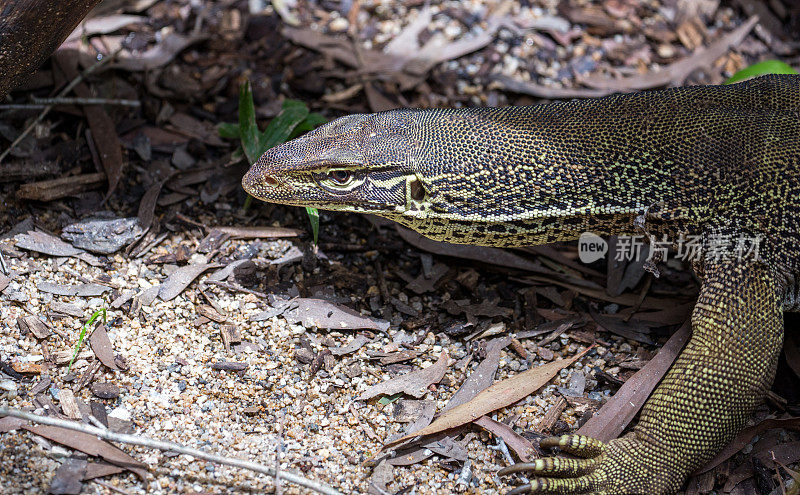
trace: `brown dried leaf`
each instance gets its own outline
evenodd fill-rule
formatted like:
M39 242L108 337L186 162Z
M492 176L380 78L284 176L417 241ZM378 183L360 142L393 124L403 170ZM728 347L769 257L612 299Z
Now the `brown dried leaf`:
M15 236L16 247L53 256L71 256L75 257L83 253L83 250L76 248L54 236L38 231L33 231Z
M93 456L98 456L111 463L125 468L137 475L140 479L145 480L148 472L146 464L138 461L120 449L90 434L53 426L43 425L24 425L24 429L58 443Z
M82 193L89 189L93 188L102 184L106 179L105 173L91 173L35 182L30 182L25 184L21 184L17 192L17 196L22 199L47 202Z
M65 460L57 470L51 482L47 493L55 495L77 495L81 492L83 485L82 481L85 477L88 464L86 460L73 458L70 458Z
M791 464L800 460L800 440L782 444L769 446L754 453L752 456L758 459L768 468L773 468L776 461L785 465ZM753 476L753 466L752 462L746 462L739 466L729 477L724 486L723 491L727 493L732 491L737 484Z
M522 462L530 462L532 455L536 452L534 447L531 442L514 431L512 428L505 424L492 419L488 416L484 415L473 422L481 427L499 437L514 451Z
M36 284L37 289L41 291L64 296L90 297L99 296L112 289L110 287L92 283L72 285L63 285L44 281Z
M184 266L179 268L171 274L166 279L159 289L158 295L162 300L167 301L172 300L185 290L194 280L206 270L213 266L218 266L218 265L206 263L199 263L197 264Z
M440 255L472 260L504 267L555 276L562 276L560 274L514 254L506 250L488 247L452 244L429 239L409 229L397 226L397 231L401 238L418 249Z
M470 402L457 406L443 414L429 426L412 435L407 435L386 444L385 449L418 435L428 435L457 427L470 422L497 409L510 405L526 397L548 383L561 370L572 364L585 354L590 348L573 357L545 364L518 374L510 378L494 384L480 393Z
M800 417L794 417L796 418L766 419L753 426L747 428L741 431L728 445L703 467L694 473L701 474L710 471L726 460L733 456L743 448L748 445L753 438L757 435L761 435L764 431L777 428L791 429L800 431Z
M92 333L89 339L92 351L102 364L113 370L121 370L116 364L113 351L113 347L108 336L105 325L99 325Z
M147 22L148 18L144 16L140 16L119 14L105 16L88 18L83 22L67 37L66 42L80 40L84 37L99 34L107 34L112 33L126 26L137 24L142 24Z
M334 347L330 348L331 353L336 356L339 356L354 353L359 349L372 340L368 337L364 335L358 335L350 342L347 345L339 347Z
M510 337L494 339L487 344L486 357L467 378L458 390L451 398L441 412L447 411L455 407L468 402L488 387L494 382L495 374L499 366L501 352L511 341Z
M356 330L361 329L374 330L386 332L391 324L387 321L364 316L350 308L321 299L309 298L299 298L295 300L297 307L284 313L284 317L291 323L300 323L306 326L312 326L322 329L345 330Z
M438 383L444 375L448 367L449 361L449 356L447 352L443 351L436 363L424 369L411 372L370 387L359 396L357 400L367 400L378 395L393 395L401 392L418 398L423 396L427 393L428 387L432 384Z
M691 326L688 321L677 331L670 338L659 351L657 355L646 364L643 368L630 378L602 408L579 429L577 433L595 438L602 441L608 441L618 437L627 425L638 412L655 387L660 381L684 346L691 333Z
M114 61L109 62L106 67L136 72L143 71L150 71L166 65L170 62L182 51L193 44L208 38L208 34L184 35L173 31L164 36L159 43L143 51L132 52L126 49L121 50ZM83 67L89 67L95 63L99 55L108 56L114 51L121 46L125 36L100 36L101 43L84 44L80 40L64 43L59 50L69 49L79 51L80 62ZM97 50L100 45L105 51L101 54Z

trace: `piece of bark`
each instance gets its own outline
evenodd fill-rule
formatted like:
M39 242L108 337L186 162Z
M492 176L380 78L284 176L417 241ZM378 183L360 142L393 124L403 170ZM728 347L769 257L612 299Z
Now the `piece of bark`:
M239 344L242 340L241 335L239 331L237 326L232 324L226 324L220 326L220 331L223 342L226 352L230 352L231 344Z
M538 423L536 429L543 433L550 432L555 424L560 418L562 412L566 409L567 403L563 397L559 397L558 401L553 405L549 409Z
M0 0L0 39L0 72L3 76L0 80L0 99L4 100L7 93L34 72L67 37L92 8L99 3L99 0L62 0L55 2L48 0Z
M77 195L100 185L105 181L106 177L104 173L91 173L24 184L19 185L17 196L21 199L40 201L46 202Z
M71 419L81 419L82 415L79 409L74 393L69 388L63 388L59 390L59 402L64 415Z
M44 339L52 335L52 331L47 324L35 316L26 316L17 318L17 322L20 332L29 331L38 339Z

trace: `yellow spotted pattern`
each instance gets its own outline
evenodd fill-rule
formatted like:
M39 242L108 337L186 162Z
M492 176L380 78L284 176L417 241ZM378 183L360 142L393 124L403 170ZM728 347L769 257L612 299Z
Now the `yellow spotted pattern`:
M642 410L638 424L628 436L605 443L574 435L542 442L583 457L579 459L547 458L508 470L530 469L538 478L516 492L554 493L665 494L676 492L690 473L717 453L744 425L772 382L782 344L782 310L800 309L800 101L800 75L765 76L730 86L697 86L527 107L393 111L344 117L267 152L242 179L246 191L265 201L385 216L434 239L458 243L500 246L519 246L575 239L584 231L611 234L647 233L677 239L680 235L700 237L704 257L695 264L704 281L692 318L693 337ZM712 240L721 236L759 238L758 259L712 255Z

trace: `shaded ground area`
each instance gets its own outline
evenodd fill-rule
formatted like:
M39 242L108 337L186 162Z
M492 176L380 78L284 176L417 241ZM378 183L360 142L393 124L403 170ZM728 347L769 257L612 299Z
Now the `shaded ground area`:
M322 212L319 245L314 248L303 209L246 202L238 182L246 169L237 140L219 137L217 124L237 121L239 84L251 81L259 123L275 118L287 98L300 100L326 117L404 107L525 104L682 84L718 83L755 61L776 58L798 66L797 11L787 2L648 1L434 2L297 2L138 2L123 6L104 3L47 64L5 103L0 129L4 152L0 166L0 322L0 403L54 417L72 419L289 470L347 493L497 493L518 482L495 477L497 469L539 454L538 439L587 426L614 437L637 410L599 410L622 385L650 362L651 381L665 372L653 358L688 316L698 285L687 265L674 257L659 265L657 279L640 262L580 263L574 243L509 251L434 244L376 218ZM122 453L99 441L2 418L0 477L8 493L113 493L299 492L297 487L268 476L141 447L120 446ZM790 465L800 458L799 420L800 337L790 316L784 355L772 395L753 420L762 426L742 436L718 467L692 480L688 492L770 493L791 478L772 461ZM400 447L392 457L381 447L433 424L435 415L460 418L458 428ZM107 309L107 324L93 331L70 366L81 330L95 311ZM80 97L59 103L41 119L43 97ZM487 386L529 372L513 391ZM83 80L63 96L62 87L79 77ZM674 354L680 334L660 354ZM503 406L486 410L488 398ZM622 249L611 240L609 255Z

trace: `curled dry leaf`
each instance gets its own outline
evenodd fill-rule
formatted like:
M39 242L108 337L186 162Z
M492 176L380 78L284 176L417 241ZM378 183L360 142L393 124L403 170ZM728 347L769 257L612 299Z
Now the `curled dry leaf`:
M359 396L357 400L367 400L378 395L393 395L401 392L410 395L414 397L419 398L425 395L430 385L437 383L442 379L449 365L449 355L445 350L440 356L436 363L424 369L408 373L370 387Z

